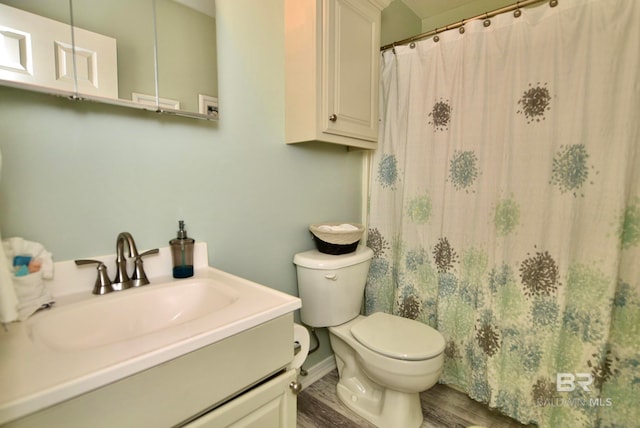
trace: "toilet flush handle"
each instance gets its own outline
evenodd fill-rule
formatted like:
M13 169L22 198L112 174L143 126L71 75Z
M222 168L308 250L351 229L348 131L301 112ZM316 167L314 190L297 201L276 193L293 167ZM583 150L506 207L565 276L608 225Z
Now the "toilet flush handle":
M337 274L333 273L329 274L327 274L326 273L325 278L333 281L336 281L338 277Z

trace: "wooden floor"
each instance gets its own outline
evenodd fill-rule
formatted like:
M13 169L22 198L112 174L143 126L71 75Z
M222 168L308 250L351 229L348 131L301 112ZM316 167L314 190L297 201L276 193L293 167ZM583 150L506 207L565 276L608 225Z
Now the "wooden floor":
M484 405L471 399L466 395L445 385L438 384L421 394L421 398L424 420L421 428L465 428L473 425L477 425L489 428L498 428L511 427L524 428L525 426L505 416L491 410ZM298 428L341 428L356 427L369 428L374 426L345 407L339 400L335 391L338 378L337 369L333 371L303 390L298 397Z

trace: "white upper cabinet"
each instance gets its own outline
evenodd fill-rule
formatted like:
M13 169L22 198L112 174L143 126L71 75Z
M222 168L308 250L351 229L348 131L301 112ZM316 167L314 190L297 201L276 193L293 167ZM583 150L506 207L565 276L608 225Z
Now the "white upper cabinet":
M68 24L51 19L0 3L0 84L14 85L21 87L40 88L43 92L48 89L61 91L65 95L71 95L77 92L108 98L117 98L118 80L116 39L78 28L73 28Z
M378 89L381 10L389 4L391 0L285 0L285 34L286 46L285 55L286 71L285 78L286 96L285 101L286 143L295 143L314 140L367 149L375 149L378 136Z

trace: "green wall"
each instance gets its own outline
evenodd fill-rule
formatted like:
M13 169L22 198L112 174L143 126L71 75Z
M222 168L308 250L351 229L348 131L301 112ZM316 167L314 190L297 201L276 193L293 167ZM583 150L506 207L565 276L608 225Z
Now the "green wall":
M73 7L74 25L80 28L101 34L116 39L117 45L118 79L118 97L127 100L132 100L132 92L150 95L155 95L155 74L153 8L152 2L148 0L112 0L106 1L84 0L72 0ZM161 97L167 98L160 93Z
M170 0L156 1L158 49L159 91L161 97L180 100L181 104L181 109L193 112L199 112L198 94L218 97L217 74L216 41L216 22L213 18Z
M220 122L207 122L88 102L81 102L12 88L0 87L2 174L0 182L0 228L3 238L17 236L43 243L57 261L115 253L115 242L118 232L131 231L140 251L167 245L177 229L177 221L184 218L190 236L209 245L209 261L211 265L296 296L297 286L293 254L313 248L307 225L326 220L357 221L361 219L362 151L347 151L344 147L322 143L284 144L284 13L282 0L218 0L219 76ZM310 365L331 354L324 332L322 349L308 361Z
M294 295L297 291L293 254L314 247L307 228L310 223L327 220L356 221L361 219L362 153L333 145L318 143L290 146L284 144L284 14L282 1L228 0L220 5L231 22L218 23L221 119L219 123L161 116L154 113L87 102L78 102L12 88L0 87L0 116L3 122L0 140L3 162L0 186L0 226L3 237L18 236L43 243L53 254L56 261L114 253L116 235L122 231L132 232L140 250L164 246L175 236L178 219L185 219L190 236L209 243L211 265Z
M421 19L415 15L415 13L400 0L394 0L382 11L381 20L381 45L383 46L415 35L421 33Z
M220 122L207 122L88 102L79 102L13 88L0 87L2 174L0 182L0 228L3 237L19 236L43 243L57 261L115 253L115 238L120 231L131 231L141 251L166 245L175 235L178 219L184 219L191 237L209 243L209 261L211 265L296 296L297 286L293 254L313 248L307 225L325 220L354 221L361 220L362 174L362 152L324 143L284 144L284 19L283 0L218 0L218 38ZM321 348L306 361L305 368L332 355L324 328Z
M515 0L476 0L458 7L447 10L445 12L422 19L416 16L412 10L406 6L402 0L393 0L389 6L382 12L381 45L385 45L442 27L488 12L513 4Z
M463 20L469 18L515 3L515 0L477 0L449 10L440 14L429 17L422 20L422 32L426 32L455 23Z

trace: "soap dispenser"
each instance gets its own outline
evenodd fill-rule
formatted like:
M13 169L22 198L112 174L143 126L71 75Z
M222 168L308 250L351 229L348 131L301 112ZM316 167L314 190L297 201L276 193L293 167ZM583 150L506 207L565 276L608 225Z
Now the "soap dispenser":
M193 263L194 239L187 237L187 232L184 228L184 220L179 220L179 229L177 232L177 237L169 241L172 255L173 271L173 278L187 278L193 276L194 272L193 267Z

